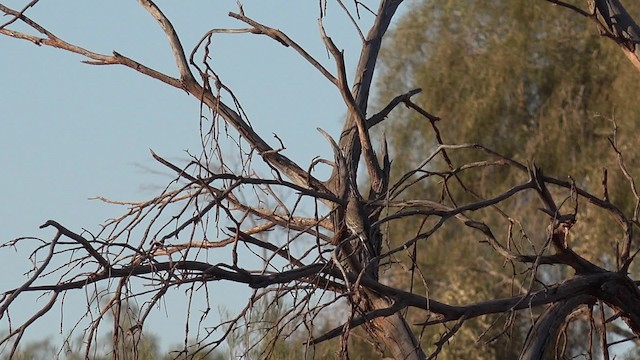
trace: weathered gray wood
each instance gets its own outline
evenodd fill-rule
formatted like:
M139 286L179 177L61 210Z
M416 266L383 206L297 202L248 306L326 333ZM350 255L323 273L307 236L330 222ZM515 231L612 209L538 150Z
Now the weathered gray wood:
M630 15L623 5L620 0L595 0L594 4L595 8L596 14L600 19L604 26L606 26L605 35L610 35L621 47L626 56L640 72L640 50L638 45L640 44L640 27Z

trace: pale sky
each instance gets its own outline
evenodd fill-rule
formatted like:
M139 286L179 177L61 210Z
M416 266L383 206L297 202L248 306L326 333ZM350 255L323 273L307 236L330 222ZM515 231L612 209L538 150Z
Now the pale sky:
M0 178L0 238L3 242L21 236L32 236L50 239L54 230L41 230L37 227L49 219L57 221L74 231L97 230L99 224L122 213L125 209L87 199L98 196L119 200L143 200L153 197L170 178L147 170L165 170L150 157L149 149L176 162L187 157L185 151L199 152L199 102L182 92L124 67L85 65L79 56L0 36ZM331 149L315 129L319 126L337 138L345 110L338 91L293 51L266 37L245 34L214 37L213 62L216 71L239 98L253 125L277 148L271 133L277 133L287 147L285 154L306 168L315 156L331 157ZM26 14L63 39L96 52L107 53L115 51L174 76L178 73L164 35L154 19L135 2L84 0L42 1ZM324 49L318 31L319 1L255 1L243 1L246 15L262 23L282 30L299 43L333 72L336 68ZM237 11L236 0L216 1L158 1L158 5L173 22L188 52L205 32L211 28L246 27L237 21L226 16L229 11ZM359 38L335 2L329 2L326 29L339 48L344 49L349 69L353 69L358 56ZM28 252L0 248L0 292L16 287L26 278L23 273L29 269ZM53 344L60 344L60 306L26 333L26 341L51 336ZM170 319L157 312L146 330L161 336L163 343L178 343L182 339L183 323L172 332ZM232 310L246 300L246 288L221 284L225 296L217 304ZM67 299L64 305L65 316L62 332L66 334L85 306L81 297ZM35 304L23 301L11 307L14 324L18 324ZM20 9L27 1L1 1L7 6ZM178 308L180 320L187 310ZM0 330L7 329L4 318ZM40 299L36 305L41 307L45 299ZM363 13L365 21L372 18Z

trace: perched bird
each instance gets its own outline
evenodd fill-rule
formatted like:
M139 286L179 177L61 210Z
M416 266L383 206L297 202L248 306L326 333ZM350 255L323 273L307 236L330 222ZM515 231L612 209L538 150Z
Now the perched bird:
M357 195L353 190L348 199L345 217L345 225L353 237L359 240L364 250L369 258L375 256L370 246L367 234L368 230L365 224L365 215ZM354 248L358 248L355 245Z

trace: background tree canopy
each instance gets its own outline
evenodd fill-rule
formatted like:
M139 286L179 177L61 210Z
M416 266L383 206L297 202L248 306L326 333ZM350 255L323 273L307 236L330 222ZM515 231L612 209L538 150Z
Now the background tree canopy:
M625 162L632 173L637 175L639 156L632 149L638 145L640 106L634 96L640 89L640 77L613 42L603 41L592 24L562 8L543 1L422 1L414 2L393 29L381 53L382 68L377 98L379 107L398 94L414 88L424 89L414 102L442 119L435 124L441 129L443 144L479 143L522 162L534 163L547 173L562 178L570 176L593 193L602 193L603 169L607 170L609 196L612 202L629 212L633 212L635 202L608 139L613 136L617 124L616 145L625 155ZM531 279L521 276L523 269L506 263L476 237L454 226L446 226L414 251L425 273L391 274L402 285L427 288L424 292L463 305L479 298L507 297ZM526 334L531 319L523 317L521 330L502 332L507 316L475 320L473 327L466 324L443 354L448 359L494 359L517 358L519 350L517 345ZM384 131L392 144L394 156L392 177L408 172L437 146L432 125L422 115L399 107L387 120ZM443 187L443 178L431 174L421 187L414 187L404 194L406 199L433 198L437 193L451 206L500 193L520 175L493 167L481 173L459 173L460 182L451 179ZM545 240L548 218L537 209L544 206L534 199L530 205L525 198L500 204L505 217L483 216L485 222L508 227L515 241L526 247L529 241L541 248ZM616 247L619 237L612 228L613 218L590 206L581 216L576 228L582 234L573 246L592 261L609 267L614 260L605 254ZM431 219L412 219L393 225L391 241L397 244L414 235ZM471 151L452 151L448 154L454 167L482 160L482 155ZM525 210L526 223L515 223L508 214ZM557 268L541 267L541 277L556 277ZM438 341L439 332L432 328L432 336L425 339L425 344ZM574 353L583 352L586 342L572 343ZM629 9L637 13L639 6L632 2ZM478 343L488 345L478 354ZM405 268L415 270L408 262ZM620 329L620 336L629 335Z

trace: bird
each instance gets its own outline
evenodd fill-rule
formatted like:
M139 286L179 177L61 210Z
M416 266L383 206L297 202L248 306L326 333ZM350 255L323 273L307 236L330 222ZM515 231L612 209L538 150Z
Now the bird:
M374 255L369 243L367 234L368 230L365 224L365 216L356 192L352 190L348 199L345 214L345 224L354 239L358 239L366 252L367 257L370 258ZM354 248L358 248L355 245Z

